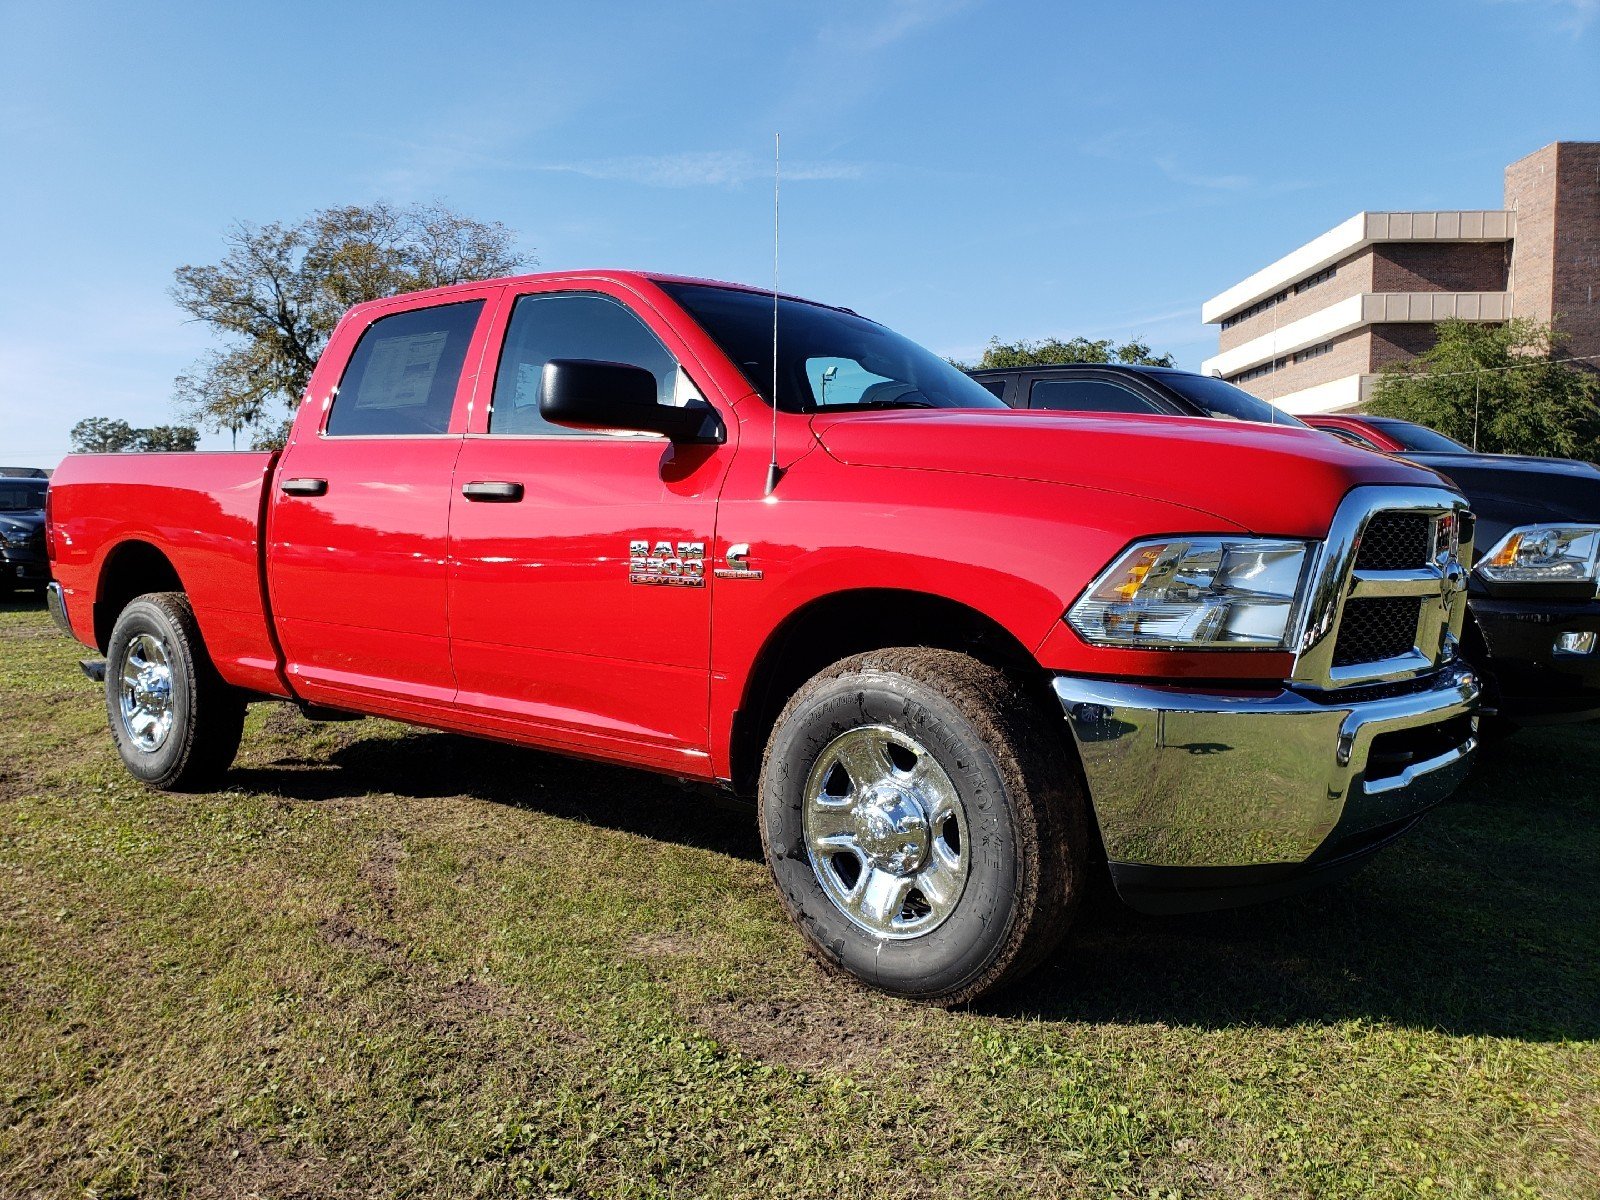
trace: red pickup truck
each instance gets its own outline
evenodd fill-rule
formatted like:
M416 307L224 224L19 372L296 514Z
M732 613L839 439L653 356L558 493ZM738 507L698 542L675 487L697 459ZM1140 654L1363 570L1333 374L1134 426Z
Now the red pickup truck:
M1105 862L1123 899L1152 912L1214 907L1281 893L1347 872L1456 786L1475 746L1476 680L1456 656L1471 519L1460 496L1430 472L1305 431L1159 415L1109 418L1013 410L931 352L850 311L734 286L631 272L542 274L394 297L353 308L330 340L282 452L68 457L50 487L51 607L67 631L99 651L111 732L129 771L156 788L205 789L232 763L248 701L286 698L312 715L371 714L714 782L757 797L762 837L782 901L819 958L889 992L959 1004L1021 974L1059 943L1093 870Z

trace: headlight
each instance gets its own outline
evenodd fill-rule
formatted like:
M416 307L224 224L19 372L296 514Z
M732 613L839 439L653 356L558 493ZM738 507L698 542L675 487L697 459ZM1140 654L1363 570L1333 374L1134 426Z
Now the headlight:
M1300 541L1194 537L1138 542L1123 553L1070 609L1066 618L1075 631L1092 645L1221 649L1244 648L1289 649L1309 557L1310 544Z
M1597 557L1600 553L1600 525L1567 524L1527 526L1512 530L1491 550L1479 559L1476 569L1486 580L1499 583L1584 583L1596 580Z
M28 545L33 535L30 529L18 527L0 528L0 539L8 545L16 547L24 547Z

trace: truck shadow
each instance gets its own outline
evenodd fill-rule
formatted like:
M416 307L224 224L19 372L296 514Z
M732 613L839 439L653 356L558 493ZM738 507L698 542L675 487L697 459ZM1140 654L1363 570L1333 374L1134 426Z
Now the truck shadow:
M1596 762L1600 729L1531 730L1487 751L1461 792L1351 879L1322 891L1249 908L1179 917L1146 918L1116 903L1106 883L1055 960L1012 992L984 1008L993 1015L1062 1022L1145 1022L1217 1028L1379 1021L1464 1035L1507 1036L1534 1041L1600 1037L1600 790L1580 764Z
M228 785L269 792L292 799L322 801L374 792L414 798L467 796L755 862L762 858L754 805L714 791L639 770L586 761L451 734L416 731L397 738L386 736L353 740L314 760L289 759L265 768L236 768L228 775Z
M1351 880L1316 893L1244 909L1180 917L1146 918L1119 905L1105 882L1084 909L1066 946L1036 974L979 1010L987 1016L1066 1023L1143 1022L1221 1029L1380 1021L1459 1034L1554 1040L1600 1037L1600 796L1588 776L1569 767L1600 758L1600 730L1528 731L1487 754L1462 793ZM420 798L465 795L759 863L761 856L753 806L644 773L437 733L353 740L324 757L231 772L229 784L305 800L329 800L373 791Z

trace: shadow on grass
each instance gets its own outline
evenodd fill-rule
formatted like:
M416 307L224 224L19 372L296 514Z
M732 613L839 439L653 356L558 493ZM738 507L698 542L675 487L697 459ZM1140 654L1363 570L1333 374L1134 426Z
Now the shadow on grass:
M667 841L758 862L761 852L753 805L648 772L591 762L446 733L412 732L401 738L384 737L355 740L316 760L287 760L284 767L236 768L227 776L227 784L304 800L327 800L374 792L421 798L465 795L663 841Z
M1271 1027L1370 1020L1465 1034L1549 1040L1600 1038L1600 798L1583 765L1600 760L1600 730L1527 732L1487 754L1462 792L1351 880L1309 895L1243 909L1185 917L1145 918L1124 908L1105 891L1084 911L1070 940L1054 960L1010 993L984 1007L990 1015L1052 1021L1151 1022L1208 1028ZM323 800L375 791L413 797L466 795L755 861L761 857L753 809L652 775L443 734L353 740L323 761L232 771L229 784L306 800Z
M1146 918L1108 900L1097 901L1054 962L988 1010L997 1015L1068 1021L1135 1021L1222 1028L1382 1020L1457 1034L1553 1040L1600 1038L1600 790L1589 767L1600 759L1600 731L1591 728L1527 731L1485 753L1462 791L1354 877L1327 889L1256 907L1182 917Z
M9 612L25 612L42 611L46 608L45 593L41 591L21 591L8 594L0 594L0 613Z

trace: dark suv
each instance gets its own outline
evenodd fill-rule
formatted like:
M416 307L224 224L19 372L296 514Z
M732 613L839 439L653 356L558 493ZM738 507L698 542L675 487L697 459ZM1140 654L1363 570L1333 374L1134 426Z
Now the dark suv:
M1462 653L1484 679L1484 710L1502 730L1512 725L1600 718L1600 470L1592 464L1558 459L1476 454L1434 434L1446 446L1398 450L1396 455L1437 471L1465 494L1476 516L1475 563L1469 578L1468 620L1463 633ZM1107 413L1162 414L1252 421L1313 428L1222 379L1170 368L1121 365L1072 365L972 371L975 380L1013 407Z
M976 381L1012 407L1072 411L1156 414L1209 417L1305 427L1302 422L1222 379L1166 367L1093 364L1072 364L1055 366L969 371Z
M50 569L45 547L45 501L47 482L44 478L0 477L0 598L8 597L16 588L45 589L50 579Z

